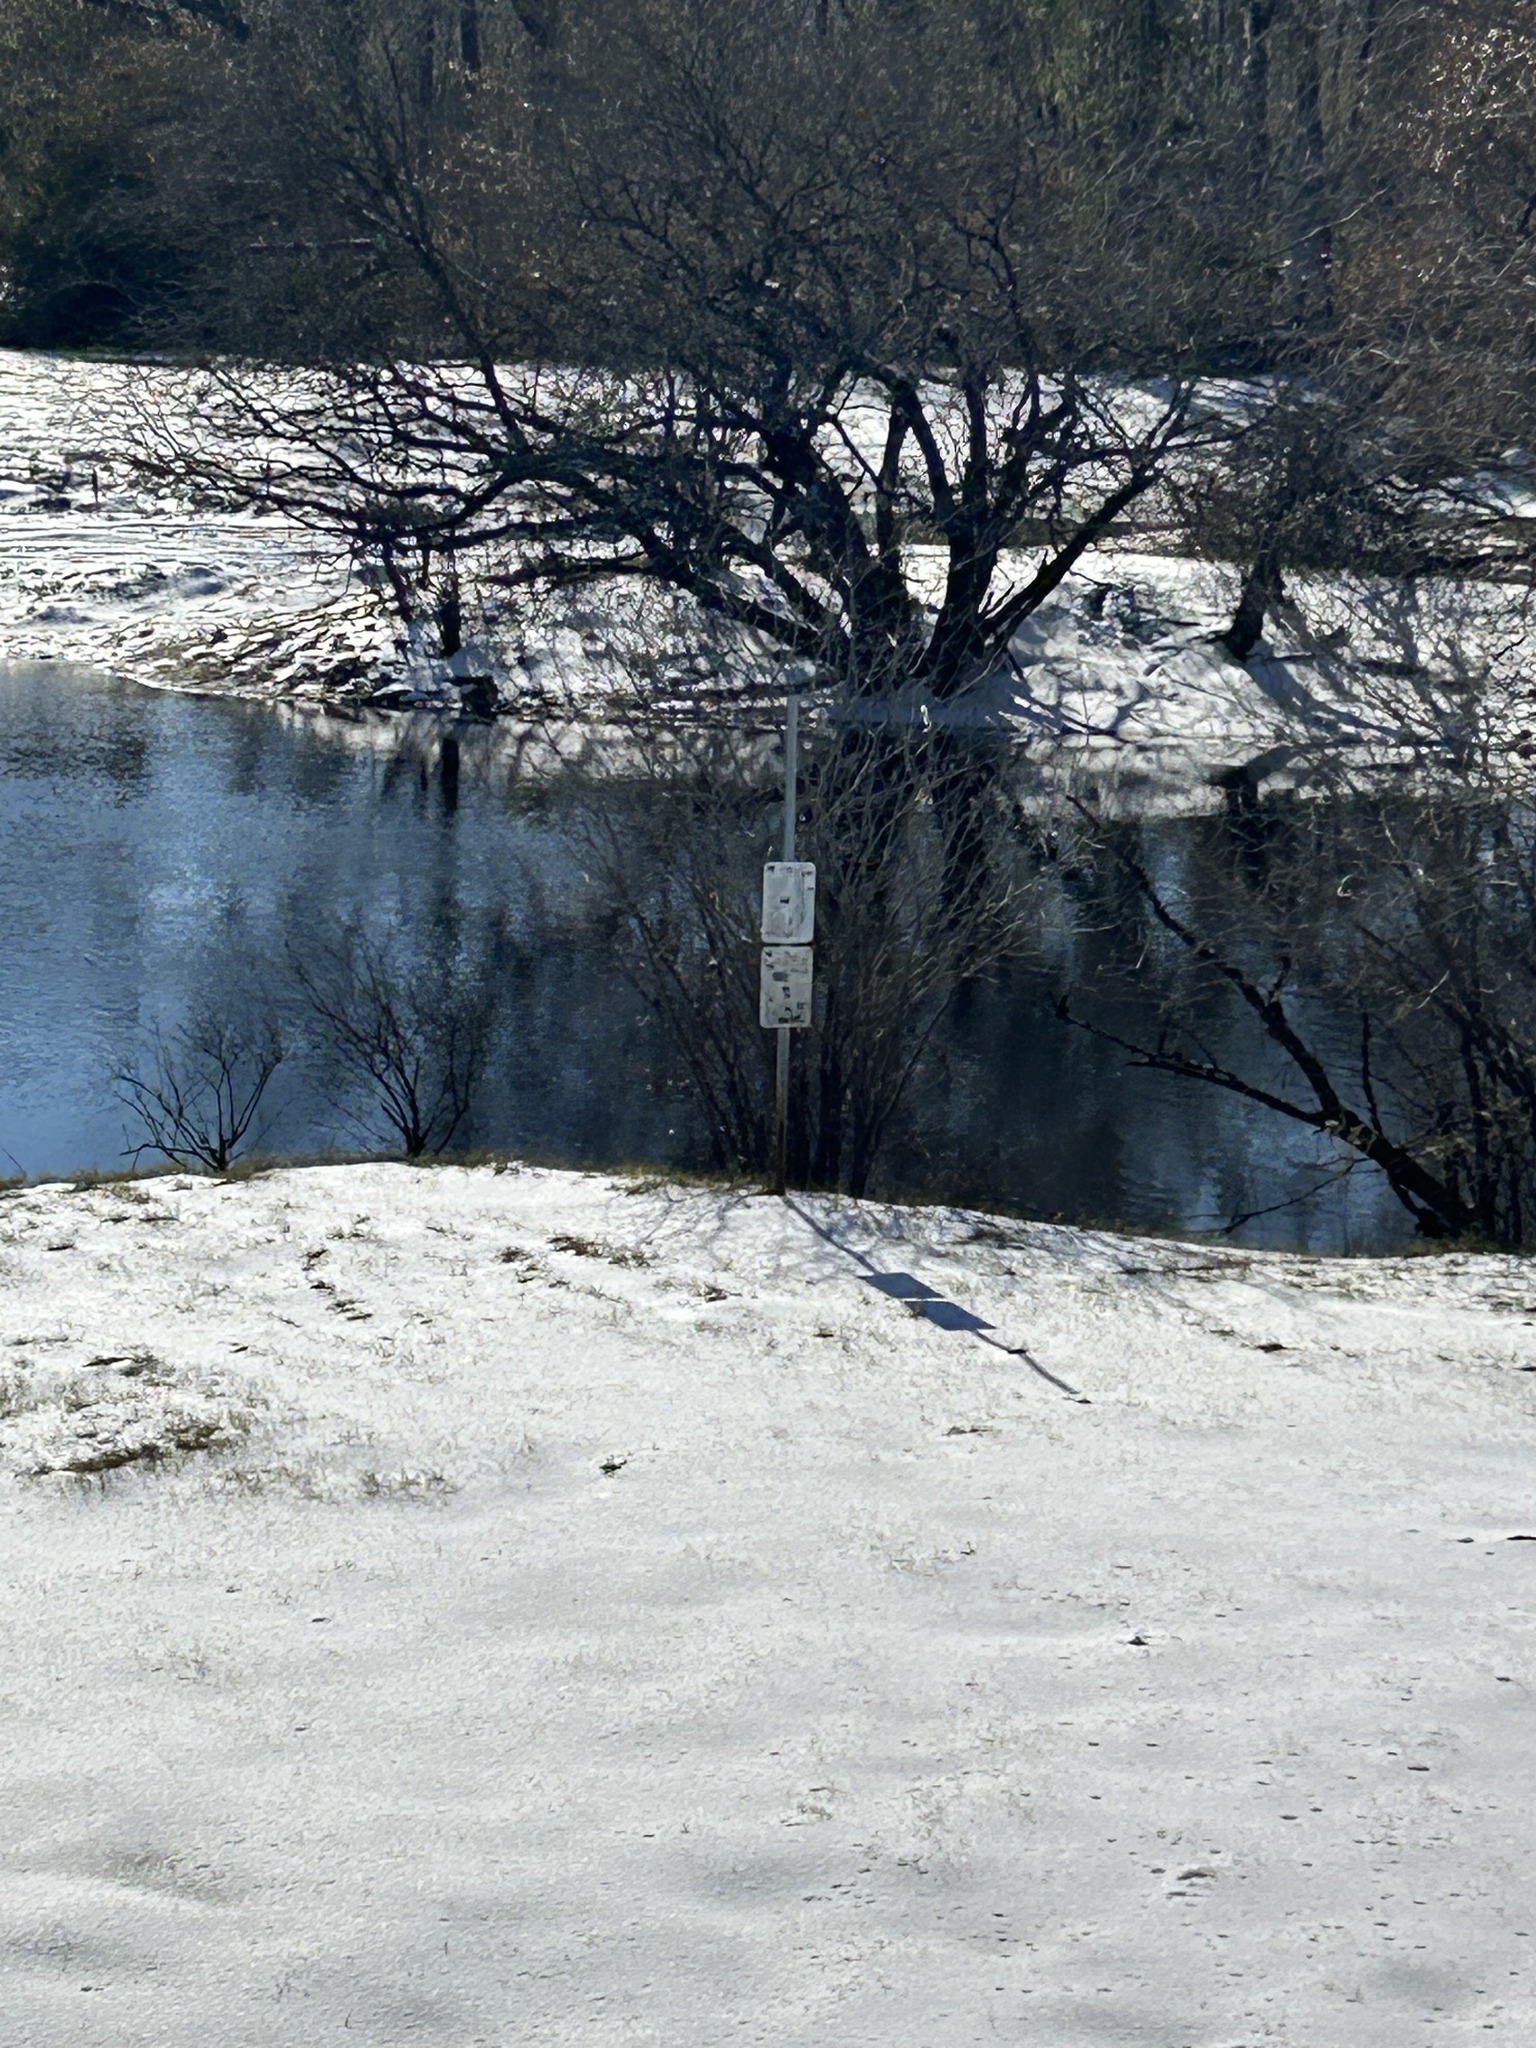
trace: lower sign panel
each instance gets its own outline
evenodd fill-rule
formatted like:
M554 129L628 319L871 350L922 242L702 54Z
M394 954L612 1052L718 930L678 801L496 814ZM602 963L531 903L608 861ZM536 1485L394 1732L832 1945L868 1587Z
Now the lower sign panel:
M764 1028L808 1029L812 1022L813 971L811 946L764 946L761 954L760 1021Z

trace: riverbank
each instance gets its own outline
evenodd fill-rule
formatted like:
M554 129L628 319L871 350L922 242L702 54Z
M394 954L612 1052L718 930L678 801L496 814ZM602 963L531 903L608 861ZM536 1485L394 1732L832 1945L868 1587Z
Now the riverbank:
M1088 552L1056 595L1024 624L1003 667L942 716L1027 740L1037 766L1128 789L1139 803L1166 810L1208 806L1234 771L1282 782L1310 752L1384 759L1467 739L1467 687L1476 683L1476 720L1491 743L1528 746L1528 621L1518 591L1426 581L1410 590L1360 579L1301 577L1245 663L1222 647L1241 579L1235 568L1120 547ZM156 497L134 483L113 453L132 402L174 408L183 387L175 371L0 350L0 662L69 661L157 688L350 708L372 702L458 709L461 691L443 668L410 649L382 594L333 541L281 518ZM507 615L493 578L477 598L474 561L465 561L466 626L475 648L458 666L485 671L467 701L520 718L613 718L641 709L678 717L751 707L687 646L671 661L646 634L640 666L601 593L571 610ZM938 595L945 571L941 551L914 546L908 563L917 586Z
M1528 1261L1485 1257L1322 1262L894 1209L553 1172L376 1166L19 1190L0 1198L8 1837L0 1864L12 2031L43 2048L402 2040L824 2044L1030 2040L1399 2048L1404 2039L1526 2038L1535 2019L1530 1812L1536 1792L1529 1471L1536 1337Z

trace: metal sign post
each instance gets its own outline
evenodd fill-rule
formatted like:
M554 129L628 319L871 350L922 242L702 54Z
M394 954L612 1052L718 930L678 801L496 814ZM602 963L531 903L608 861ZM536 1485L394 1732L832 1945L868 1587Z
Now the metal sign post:
M809 1027L812 1020L812 941L814 937L815 865L796 861L796 816L798 792L798 696L788 697L785 743L785 796L781 862L767 864L764 871L761 928L760 1022L777 1032L773 1149L775 1192L783 1196L787 1189L787 1127L791 1032Z

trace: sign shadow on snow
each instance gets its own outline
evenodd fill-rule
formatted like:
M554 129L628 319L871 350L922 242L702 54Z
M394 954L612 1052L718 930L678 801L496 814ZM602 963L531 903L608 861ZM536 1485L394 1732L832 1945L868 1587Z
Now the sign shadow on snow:
M907 1304L916 1314L947 1331L971 1335L1027 1365L1036 1374L1074 1401L1087 1405L1090 1399L1038 1362L1024 1345L1009 1346L994 1335L995 1325L941 1296L938 1291L908 1272L878 1272L867 1255L846 1244L811 1214L786 1195L781 1197L786 1207L828 1244L866 1269L860 1279L887 1297Z
M870 1273L861 1276L864 1282L891 1298L909 1305L913 1311L943 1329L980 1335L996 1327L977 1315L942 1297L932 1288L908 1272Z

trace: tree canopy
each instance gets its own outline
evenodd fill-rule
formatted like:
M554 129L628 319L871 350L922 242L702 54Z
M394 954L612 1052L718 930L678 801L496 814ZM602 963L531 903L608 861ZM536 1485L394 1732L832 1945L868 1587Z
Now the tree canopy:
M1404 567L1457 559L1438 512L1448 482L1530 440L1535 203L1530 0L689 0L17 0L4 32L0 315L15 342L153 344L219 362L220 446L163 451L182 475L340 526L412 597L405 569L501 546L506 586L643 578L862 689L900 678L948 695L982 672L1084 552L1133 520L1172 523L1250 566L1232 645L1241 652L1288 565L1323 547ZM283 401L232 364L296 369ZM925 595L913 549L942 552L942 591Z

